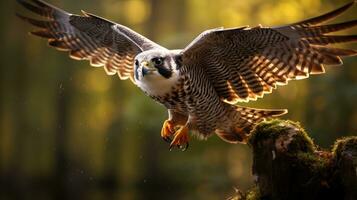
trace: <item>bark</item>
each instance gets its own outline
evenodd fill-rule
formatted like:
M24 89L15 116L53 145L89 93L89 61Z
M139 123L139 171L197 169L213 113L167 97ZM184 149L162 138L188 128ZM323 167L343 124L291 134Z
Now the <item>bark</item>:
M357 199L357 136L347 137L336 141L334 146L331 151L321 151L318 147L301 127L299 124L290 121L272 120L257 125L250 137L248 143L252 149L253 155L253 164L252 169L256 183L256 187L244 194L241 193L232 199L306 199L344 199L348 200Z

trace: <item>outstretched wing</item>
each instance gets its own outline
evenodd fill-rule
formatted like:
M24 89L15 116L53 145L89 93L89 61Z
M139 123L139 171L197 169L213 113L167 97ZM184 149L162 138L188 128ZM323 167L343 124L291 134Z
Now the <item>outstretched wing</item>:
M91 65L97 67L103 67L108 75L118 74L121 79L133 78L133 73L134 59L137 54L143 51L155 48L164 48L130 29L122 25L111 22L107 20L85 12L84 11L82 16L71 14L42 1L38 0L32 0L28 1L22 0L16 0L27 9L43 17L46 20L39 20L18 15L22 19L41 29L32 31L31 34L48 39L49 45L63 51L68 51L71 58L79 60L89 60Z
M306 78L311 74L317 74L324 73L324 69L323 65L338 65L342 64L340 57L347 56L353 56L357 54L356 50L334 48L326 45L332 44L357 41L357 35L325 35L329 33L349 28L357 25L357 20L337 24L325 25L318 25L337 16L352 6L354 2L352 2L336 10L321 16L289 25L278 27L269 28L261 27L249 28L245 27L230 29L217 29L205 31L199 36L189 45L185 48L182 54L183 70L187 70L192 72L198 68L204 68L205 74L222 100L232 103L239 101L255 100L266 93L270 93L278 85L285 85L289 80Z

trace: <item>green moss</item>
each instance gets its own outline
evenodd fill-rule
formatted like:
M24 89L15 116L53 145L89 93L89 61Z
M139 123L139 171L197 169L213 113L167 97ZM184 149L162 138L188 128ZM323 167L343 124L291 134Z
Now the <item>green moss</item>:
M240 190L236 189L236 195L233 196L228 198L227 200L260 200L261 198L261 197L258 186L254 186L254 187L250 189L246 192L241 192Z
M280 132L283 130L284 130L284 126L282 125L285 121L274 119L275 120L265 121L264 121L258 124L252 131L248 140L248 142L251 146L259 141L262 141L270 138L275 139L279 133Z
M299 165L307 167L314 173L312 174L322 173L326 171L330 166L330 159L326 157L322 157L311 153L300 152L296 154L297 161L296 159L296 162L300 164Z
M261 196L259 190L259 189L257 186L253 188L248 191L247 192L245 196L245 200L259 200Z
M352 137L347 137L336 140L336 141L332 149L332 153L336 156L340 156L341 154L341 152L348 150L348 151L352 151L357 152L357 136L350 136Z
M273 119L274 120L264 121L258 124L253 130L248 140L248 144L252 146L256 145L260 142L264 141L268 139L272 139L274 141L279 137L283 135L288 135L292 130L298 134L293 135L294 139L292 143L289 145L289 149L297 149L311 152L315 150L315 147L311 138L307 134L303 128L301 127L299 123L287 120Z

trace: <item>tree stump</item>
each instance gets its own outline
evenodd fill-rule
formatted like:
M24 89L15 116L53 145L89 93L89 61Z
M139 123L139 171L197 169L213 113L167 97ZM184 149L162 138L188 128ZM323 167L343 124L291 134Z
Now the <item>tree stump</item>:
M272 199L276 200L291 199L305 199L309 200L322 199L336 199L357 200L357 136L344 138L336 141L332 151L321 151L299 124L294 122L281 120L272 120L258 124L252 132L248 141L253 153L253 164L252 169L256 184L256 187L244 194L240 194L232 199Z

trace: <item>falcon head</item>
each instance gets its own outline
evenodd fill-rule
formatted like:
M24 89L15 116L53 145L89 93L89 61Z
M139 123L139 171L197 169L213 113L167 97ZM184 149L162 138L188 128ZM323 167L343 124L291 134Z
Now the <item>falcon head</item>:
M137 81L143 81L143 79L159 78L170 79L176 71L177 69L176 63L170 51L158 50L148 50L150 51L145 51L137 55L135 59L134 73L136 82Z
M180 54L176 50L172 51L160 49L155 49L142 52L135 57L134 75L135 83L144 91L149 94L154 95L159 95L168 92L177 82L179 74L179 65L176 61L176 57Z

